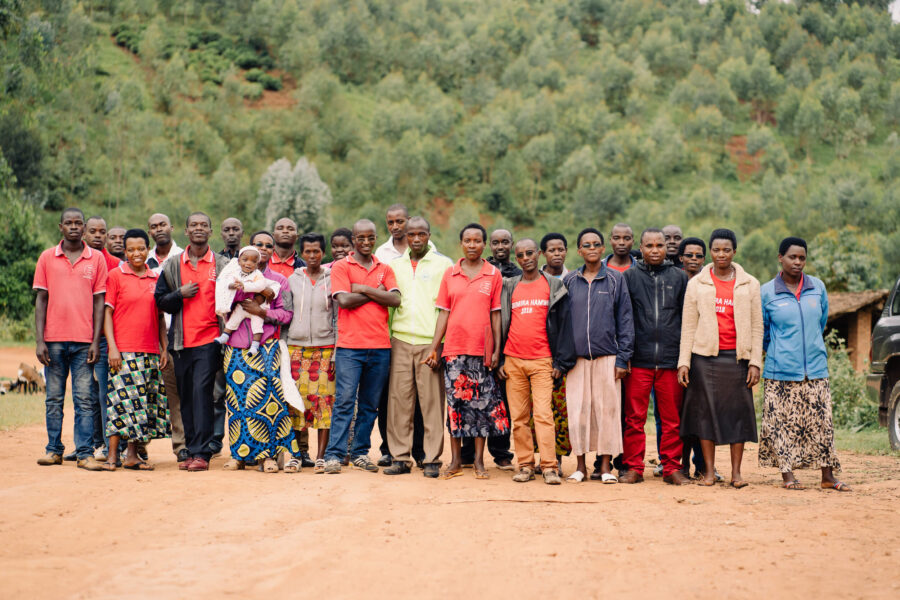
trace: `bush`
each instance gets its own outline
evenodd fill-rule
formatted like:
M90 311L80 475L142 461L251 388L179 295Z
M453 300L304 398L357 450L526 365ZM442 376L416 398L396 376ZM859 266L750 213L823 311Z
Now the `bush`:
M829 349L828 364L833 411L834 427L862 429L878 426L878 406L867 396L865 376L855 371L851 362L843 340L832 330L826 336L826 343Z
M277 91L282 90L282 80L279 78L268 74L264 74L257 80L266 90Z
M254 68L249 70L245 73L245 80L252 82L256 82L260 81L260 78L265 75L264 71L258 68Z

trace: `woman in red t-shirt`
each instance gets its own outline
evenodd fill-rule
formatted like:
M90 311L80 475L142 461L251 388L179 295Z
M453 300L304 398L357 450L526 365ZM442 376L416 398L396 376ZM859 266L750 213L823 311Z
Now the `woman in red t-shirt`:
M500 300L502 277L498 269L481 258L485 248L487 235L483 227L474 223L463 227L460 236L464 257L444 273L436 302L439 313L430 353L425 363L435 370L444 364L444 383L448 407L447 424L451 438L452 461L441 473L440 478L447 479L462 475L461 447L463 437L475 438L474 476L479 479L490 478L482 460L486 438L507 434L510 428L509 417L492 370L498 366L500 351Z
M158 275L146 266L149 249L149 237L142 229L131 229L125 233L125 261L108 274L104 330L109 348L108 400L106 433L109 438L108 460L104 465L105 470L115 470L118 460L119 440L127 441L127 451L122 461L123 468L137 470L153 470L153 466L139 458L136 452L136 443L146 443L153 439L171 437L170 417L164 384L160 376L160 370L165 368L167 360L166 323L153 298Z
M716 445L730 444L731 449L732 487L741 488L747 485L741 475L741 465L745 441L758 441L752 387L759 381L762 356L762 315L759 282L733 261L737 246L735 233L726 229L716 229L710 237L710 251L713 261L688 282L683 310L681 348L679 359L678 380L686 389L682 411L681 436L699 438L706 466L702 484L711 486L716 482L714 461Z

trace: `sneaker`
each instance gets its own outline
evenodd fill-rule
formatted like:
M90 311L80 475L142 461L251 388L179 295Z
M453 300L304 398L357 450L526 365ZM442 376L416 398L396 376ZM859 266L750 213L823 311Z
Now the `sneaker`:
M504 471L512 471L516 469L509 459L502 459L500 460L494 460L495 464L498 469Z
M535 479L534 469L527 467L523 467L511 478L515 482L524 483Z
M394 475L407 474L411 472L410 466L407 462L401 461L394 461L392 465L386 468L383 472L386 475Z
M324 469L323 473L328 474L340 474L342 469L341 460L331 459L326 461L325 460Z
M103 465L99 462L92 455L86 458L77 460L77 467L83 469L90 471L100 471L104 470Z
M382 467L387 467L392 465L393 461L391 456L386 454L381 456L377 462L377 466Z
M99 461L104 462L108 459L108 450L103 446L96 448L94 454L94 458Z
M301 451L298 456L301 461L302 467L308 468L313 467L317 464L313 461L307 451Z
M314 464L314 474L321 474L325 473L325 466L326 464L324 459L317 459Z
M363 470L369 472L378 472L379 468L376 464L371 461L367 455L361 455L352 460L352 466L354 469Z
M653 476L656 477L662 477L663 475L663 466L661 463L656 465L653 472Z
M44 456L37 460L37 464L42 466L61 465L63 461L63 455L49 452Z
M440 463L429 463L424 465L424 476L428 478L438 478L440 474Z
M543 478L545 484L554 485L559 485L563 482L557 471L548 469L542 471Z

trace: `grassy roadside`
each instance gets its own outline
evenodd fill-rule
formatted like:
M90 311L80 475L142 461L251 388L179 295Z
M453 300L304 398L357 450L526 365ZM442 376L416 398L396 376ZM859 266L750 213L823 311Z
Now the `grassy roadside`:
M22 394L7 394L0 397L0 431L5 431L23 426L44 423L44 396L39 394L26 395ZM887 431L882 428L855 431L840 429L835 431L835 441L838 452L850 451L861 454L872 455L887 455L900 457L900 452L891 450L889 444ZM64 410L71 424L72 409L71 399L67 398ZM656 434L650 421L647 428L647 433L651 435Z

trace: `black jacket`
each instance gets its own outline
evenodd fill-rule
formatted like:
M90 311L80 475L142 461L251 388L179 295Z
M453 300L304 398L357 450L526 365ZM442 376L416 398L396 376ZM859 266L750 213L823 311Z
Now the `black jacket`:
M656 368L671 369L677 368L680 346L682 311L688 279L687 275L667 260L660 266L649 266L642 260L623 274L629 289L633 312L635 339L631 367L652 369Z
M485 259L491 264L496 267L500 271L503 278L513 277L522 275L522 270L510 261L504 263L500 263L492 256Z
M540 274L546 279L550 287L550 303L547 314L546 323L546 329L548 341L550 347L553 367L559 369L564 376L575 364L576 358L572 330L570 305L567 289L560 279L542 272ZM512 294L523 276L519 275L511 278L504 278L501 294L501 351L500 364L505 363L505 354L502 353L505 348L511 322L512 310Z

